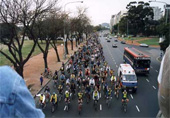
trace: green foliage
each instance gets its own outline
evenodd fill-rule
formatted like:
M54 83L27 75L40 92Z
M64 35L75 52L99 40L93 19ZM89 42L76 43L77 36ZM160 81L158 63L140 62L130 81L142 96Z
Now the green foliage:
M119 24L120 32L120 33L125 34L131 34L135 36L138 34L150 35L153 29L154 30L157 28L150 28L153 27L153 23L152 25L153 19L152 21L153 17L153 10L149 5L149 3L140 2L137 4L133 2L130 2L127 6L126 8L128 9L128 14L127 16L122 18ZM128 26L128 30L127 28Z

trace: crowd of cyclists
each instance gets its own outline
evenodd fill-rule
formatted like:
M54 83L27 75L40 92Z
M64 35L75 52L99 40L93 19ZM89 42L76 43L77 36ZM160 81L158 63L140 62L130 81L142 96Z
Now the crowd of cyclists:
M54 108L54 106L58 106L58 103L62 100L64 100L67 106L66 109L68 110L68 106L72 99L76 97L78 98L78 109L81 110L82 108L82 104L83 104L85 100L87 104L88 103L92 100L93 100L93 105L96 106L101 97L105 97L106 101L107 102L112 101L111 100L114 94L117 100L119 96L119 92L121 88L120 82L118 78L116 78L113 68L112 70L105 60L105 58L103 54L103 48L99 41L97 37L92 37L85 41L86 42L72 55L67 64L62 63L62 65L59 72L56 70L52 78L53 78L54 91L52 92L48 86L45 87L44 92L38 94L39 98L39 102L42 108L45 109L46 104L49 100L52 104L52 108ZM122 89L122 106L128 103L128 97L126 89ZM49 72L47 68L46 73Z

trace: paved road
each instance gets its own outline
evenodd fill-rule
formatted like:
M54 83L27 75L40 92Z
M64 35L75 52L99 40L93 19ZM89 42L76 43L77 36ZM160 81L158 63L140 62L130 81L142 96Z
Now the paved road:
M159 56L160 52L159 49L155 48L142 48L137 46L133 46L151 56L151 62L152 60L150 73L148 76L138 75L138 89L136 94L130 94L129 97L130 100L128 104L128 109L127 113L124 113L121 109L121 99L117 100L114 96L111 104L111 108L107 108L104 98L102 97L99 102L98 107L98 111L95 111L93 107L92 101L88 104L84 103L83 106L83 111L81 115L78 115L77 104L77 98L71 101L70 107L70 111L68 112L64 111L64 102L62 101L59 105L57 110L53 113L52 114L50 110L51 106L49 103L47 106L43 111L45 113L46 117L155 117L158 111L158 103L157 94L158 90L157 85L157 77L159 69L160 64L161 63L156 60L157 56ZM120 42L117 42L118 48L112 48L112 44L114 41L114 37L109 44L106 40L103 38L105 37L100 37L101 43L103 47L104 53L106 60L111 67L113 69L117 72L118 67L120 63L123 63L123 53L124 47L131 46L129 45L120 44ZM49 85L50 86L52 91L56 91L52 86L53 82L50 82ZM38 102L38 98L36 98L36 103Z

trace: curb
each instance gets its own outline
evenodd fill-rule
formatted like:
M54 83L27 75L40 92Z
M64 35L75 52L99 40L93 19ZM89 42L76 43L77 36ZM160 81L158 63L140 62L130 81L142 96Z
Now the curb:
M51 77L50 81L49 79L46 84L39 90L38 91L33 97L35 99L37 94L39 94L44 88L44 87L48 85L52 79ZM68 58L68 60L64 63L67 64L69 62L70 58ZM76 52L75 50L74 52ZM60 73L60 70L59 71Z
M34 100L36 97L36 95L40 93L50 82L53 78L49 79L45 85L39 90L38 91L36 94L35 96L34 94ZM70 58L64 63L67 64L69 62ZM59 71L60 73L60 70Z

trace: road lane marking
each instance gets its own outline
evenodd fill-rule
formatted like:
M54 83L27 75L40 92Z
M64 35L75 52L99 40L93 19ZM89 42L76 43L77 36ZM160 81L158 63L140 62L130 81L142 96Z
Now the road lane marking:
M151 65L151 70L153 68Z
M154 89L157 89L155 88L157 87L153 86Z
M100 103L100 110L102 110L102 105Z
M130 95L133 100L133 97L131 93Z
M150 82L148 81L150 80L146 79L147 82Z
M154 70L157 72L158 74L158 70Z
M139 113L140 111L140 110L138 106L136 104L136 108Z
M119 50L121 49L118 49L121 54L123 55L123 53Z

